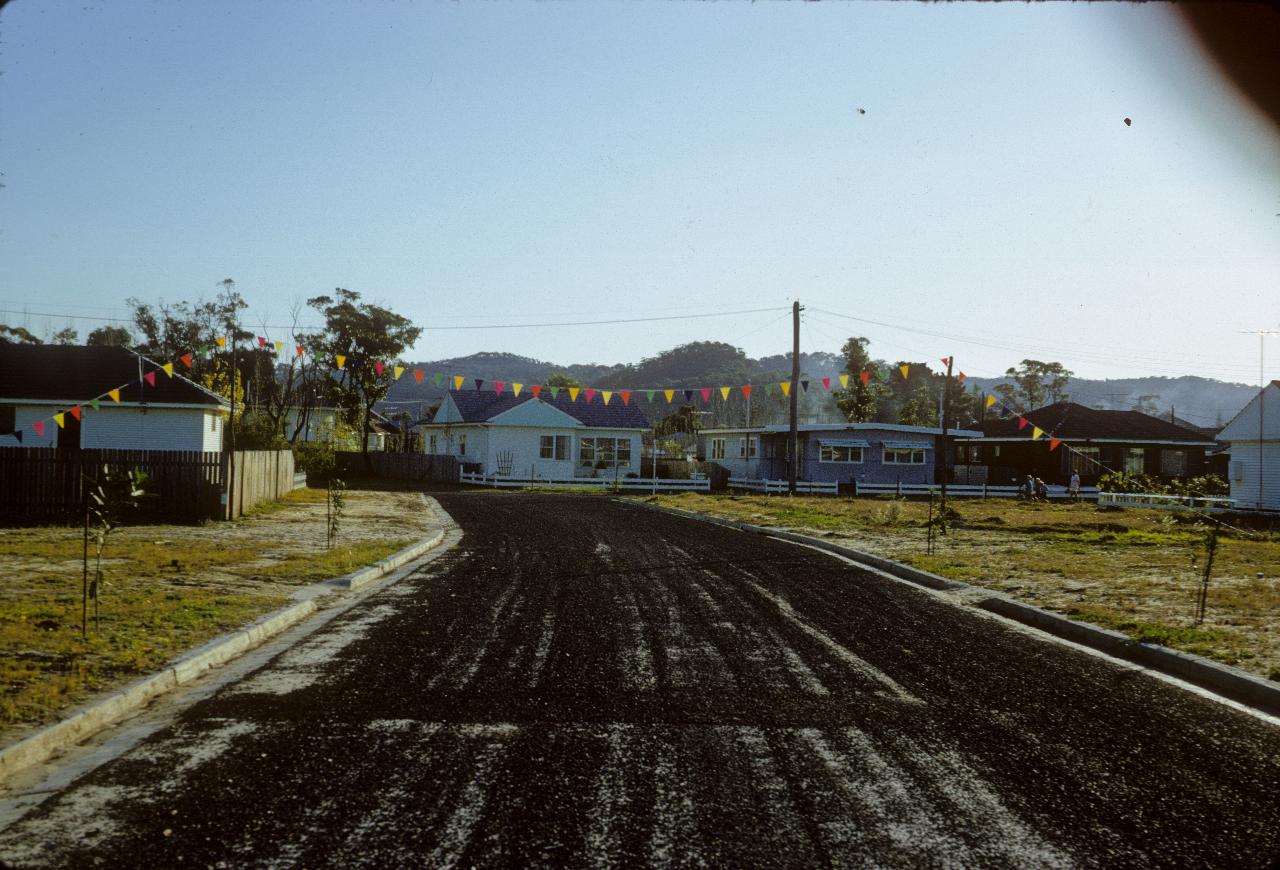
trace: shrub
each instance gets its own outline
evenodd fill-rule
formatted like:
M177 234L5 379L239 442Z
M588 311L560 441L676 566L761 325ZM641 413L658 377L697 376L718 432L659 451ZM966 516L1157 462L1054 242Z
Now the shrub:
M1169 492L1176 495L1199 497L1224 496L1229 495L1229 484L1213 473L1198 477L1171 481L1169 485Z
M296 468L305 472L310 476L322 479L326 479L333 473L335 465L335 454L332 444L327 442L305 442L294 444L292 448Z
M1143 474L1136 474L1129 472L1106 472L1099 479L1098 486L1101 491L1121 493L1165 493L1165 486L1159 479Z

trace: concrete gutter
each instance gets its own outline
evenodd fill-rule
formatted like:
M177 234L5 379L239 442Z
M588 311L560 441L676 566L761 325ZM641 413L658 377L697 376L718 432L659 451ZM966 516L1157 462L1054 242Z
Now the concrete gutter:
M711 516L627 498L629 503L746 532L764 535L832 553L904 581L936 591L951 592L968 592L959 603L979 608L1052 635L1173 677L1272 715L1280 715L1280 684L1217 662L1162 646L1138 642L1120 633L1068 618L965 583L948 579L904 564L815 537Z
M44 761L59 750L77 743L140 710L158 697L251 650L318 612L317 599L357 589L374 581L431 550L444 540L447 529L442 529L429 537L381 560L368 568L305 588L294 594L295 603L265 615L244 628L215 639L173 661L165 670L143 679L0 751L0 783L18 771ZM428 500L427 506L438 519L439 515Z

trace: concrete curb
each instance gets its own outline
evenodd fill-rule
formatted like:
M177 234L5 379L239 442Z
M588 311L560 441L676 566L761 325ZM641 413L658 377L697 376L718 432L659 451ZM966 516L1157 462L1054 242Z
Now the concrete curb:
M158 697L253 649L317 612L316 597L356 589L380 578L436 547L445 539L445 528L430 537L385 558L365 569L335 580L323 581L319 594L312 592L311 597L265 615L244 628L214 639L175 660L161 672L136 682L57 723L39 731L0 751L0 783L18 771L44 761L60 749L76 744L144 707Z
M1280 715L1280 684L1220 663L1162 646L1135 641L1123 634L1079 621L995 594L971 605L1055 636L1171 676L1272 715ZM975 586L947 579L900 563L818 538L634 500L625 500L628 503L718 525L777 538L840 555L911 583L940 591L979 590Z

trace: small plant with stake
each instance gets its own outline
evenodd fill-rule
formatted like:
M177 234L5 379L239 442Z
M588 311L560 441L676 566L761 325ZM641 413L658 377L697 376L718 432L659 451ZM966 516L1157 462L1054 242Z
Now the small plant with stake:
M88 601L93 600L95 631L100 630L100 614L99 605L103 576L101 566L102 557L110 533L119 527L129 512L137 508L139 499L145 497L146 474L138 470L114 470L107 466L101 466L95 478L88 479L84 533L85 537L82 585L82 637L87 636ZM96 543L94 578L89 580L88 561L88 548L90 537Z
M328 480L326 491L326 500L327 520L326 524L327 540L327 548L332 549L335 540L339 529L339 522L345 503L345 494L346 486L343 480L331 476Z
M1211 521L1206 540L1206 556L1197 603L1194 625L1198 627L1203 623L1205 617L1207 602L1207 595L1214 558L1218 544L1219 522L1214 518L1210 517Z

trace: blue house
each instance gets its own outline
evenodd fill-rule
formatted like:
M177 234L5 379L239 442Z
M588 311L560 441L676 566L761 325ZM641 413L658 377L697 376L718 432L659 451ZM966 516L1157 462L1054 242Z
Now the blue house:
M798 429L800 463L797 478L817 482L894 484L935 483L936 454L942 433L942 429L881 423L833 423L829 424L801 424ZM787 453L788 427L783 424L763 427L710 429L699 432L699 458L725 467L733 478L780 480L787 477ZM948 434L955 438L978 437L980 433L967 430L948 429Z

